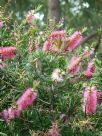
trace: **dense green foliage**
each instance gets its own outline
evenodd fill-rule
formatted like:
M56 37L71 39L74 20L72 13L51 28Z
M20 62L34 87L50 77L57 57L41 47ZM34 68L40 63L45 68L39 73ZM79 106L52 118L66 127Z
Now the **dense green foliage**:
M85 86L97 85L97 91L102 91L102 61L98 60L97 53L91 57L93 57L96 59L95 64L97 70L93 77L89 80L85 81L83 76L82 71L77 75L78 81L72 83L72 76L66 72L66 67L69 61L73 54L79 55L83 53L83 47L88 46L95 47L95 41L88 43L84 43L84 45L80 46L73 51L64 55L50 53L46 53L42 52L42 47L44 43L49 36L52 31L58 29L56 28L64 29L62 25L54 26L53 22L41 25L39 20L35 21L33 26L26 25L24 18L22 19L20 24L12 19L12 17L5 13L0 15L0 20L4 20L4 27L0 31L0 46L15 46L17 49L15 58L6 61L6 66L4 69L0 69L0 112L4 109L9 107L13 105L18 98L23 94L24 90L30 86L34 87L36 81L40 82L36 89L37 89L38 93L37 100L22 113L20 117L13 120L9 123L7 123L2 119L0 119L0 135L5 136L37 136L33 134L36 133L40 136L44 136L43 132L44 133L48 131L52 124L52 122L57 122L60 132L61 136L102 136L102 108L102 104L98 105L96 113L94 115L88 116L85 115L82 110L82 105L83 91ZM65 15L65 24L65 28L68 35L72 34L76 29L69 29L69 27L77 27L84 31L81 26L91 26L95 26L100 25L100 19L97 15L98 11L100 17L101 11L100 4L96 4L97 10L93 12L89 9L96 9L94 4L93 0L86 1L91 5L87 10L83 6L79 13L74 16L70 11L69 13L70 8L73 4L69 2L62 0L61 3L62 12L62 16ZM15 0L15 3L12 2L10 10L14 10L16 12L20 11L21 15L26 8L26 10L37 7L37 5L42 4L42 6L39 12L44 14L46 19L47 14L46 13L47 9L45 7L47 6L46 1L31 0L31 7L29 6L30 4L29 0ZM64 82L60 83L55 82L51 80L51 75L54 69L60 68L64 78ZM28 50L29 42L30 38L33 42L34 51L29 55ZM87 63L93 58L90 57L86 59L82 63L84 70L87 66ZM41 49L37 50L35 46L38 39L40 48ZM66 115L67 120L65 123L61 115ZM91 29L83 32L88 36ZM65 12L68 5L69 9ZM16 36L12 35L15 31ZM99 20L97 22L96 16ZM3 5L4 0L2 2L0 1ZM101 0L98 2L101 3ZM93 20L90 19L93 18Z

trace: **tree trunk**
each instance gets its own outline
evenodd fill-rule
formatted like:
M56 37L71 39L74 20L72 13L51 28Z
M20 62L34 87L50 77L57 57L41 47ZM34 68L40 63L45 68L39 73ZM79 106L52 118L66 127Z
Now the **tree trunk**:
M48 0L48 17L49 19L53 19L57 22L55 23L58 23L60 19L60 4L59 0Z

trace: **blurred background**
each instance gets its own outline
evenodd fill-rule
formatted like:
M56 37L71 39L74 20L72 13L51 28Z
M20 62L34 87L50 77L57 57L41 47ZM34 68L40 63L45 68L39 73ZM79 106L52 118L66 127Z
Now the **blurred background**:
M18 20L18 22L22 20L29 10L33 10L38 9L38 12L36 12L35 17L39 19L40 24L43 24L48 22L48 19L54 19L57 21L55 22L63 21L63 24L66 29L74 28L76 30L81 29L85 27L88 30L86 34L85 32L85 35L89 35L92 32L96 30L102 26L102 0L0 0L0 6L4 8L5 12L5 15L11 14L13 16L13 20ZM100 47L98 47L98 53L101 59L102 57L102 50L101 43L99 40L100 44ZM93 37L92 39L94 39L97 43L97 37Z
M37 16L40 17L41 20L46 21L47 18L53 18L55 17L57 22L61 19L63 18L65 26L66 24L68 28L73 27L80 27L84 26L89 28L90 29L94 29L100 26L102 22L102 0L0 0L0 6L4 6L5 5L8 3L9 5L7 10L5 11L8 12L9 12L14 15L13 16L19 20L22 19L22 18L27 11L30 10L37 8L39 5L40 7L39 15L38 13Z

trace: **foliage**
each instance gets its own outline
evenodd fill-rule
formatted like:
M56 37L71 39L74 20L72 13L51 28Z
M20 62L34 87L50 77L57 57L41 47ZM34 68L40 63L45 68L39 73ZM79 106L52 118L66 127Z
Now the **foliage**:
M52 122L57 122L60 132L61 136L66 136L70 135L81 136L99 136L102 132L101 124L102 120L101 113L101 105L99 105L95 114L89 116L82 112L81 100L83 97L83 92L85 85L88 86L96 85L98 90L101 91L102 87L102 62L97 59L97 56L95 56L96 61L96 65L97 71L91 79L85 81L83 75L83 69L75 76L79 79L73 83L72 80L75 77L69 74L71 73L66 72L67 65L69 61L73 54L79 55L83 53L83 46L80 46L72 51L65 54L60 54L49 52L43 52L42 49L44 43L51 33L62 25L58 24L56 27L53 22L47 23L49 24L40 25L38 20L35 20L34 24L30 25L26 24L25 20L22 20L20 25L15 21L12 25L8 25L12 22L12 18L5 17L1 13L0 20L4 20L4 26L0 30L0 45L4 47L5 46L13 46L17 47L16 56L14 59L6 60L6 66L4 69L0 69L0 111L13 105L18 98L22 95L24 90L30 86L31 87L35 88L35 82L39 82L39 84L36 88L38 92L37 100L23 112L19 118L14 119L7 123L2 119L0 119L0 134L6 136L33 136L35 132L40 134L42 133L46 133L52 124ZM51 80L51 76L52 72L57 68L61 69L61 73L63 74L64 82L59 83ZM85 69L88 61L93 59L89 57L83 61L83 67ZM29 49L29 41L32 41L32 45L33 49L32 53L29 54L28 47ZM66 27L67 35L71 34L75 29L67 29ZM36 49L36 44L38 44L40 48ZM63 114L66 119L64 122ZM85 45L90 46L87 42ZM94 47L94 44L90 45Z

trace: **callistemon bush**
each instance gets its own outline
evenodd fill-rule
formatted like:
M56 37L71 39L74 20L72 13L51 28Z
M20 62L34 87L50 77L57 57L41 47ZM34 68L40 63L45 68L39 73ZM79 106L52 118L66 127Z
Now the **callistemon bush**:
M14 20L14 26L12 21L4 16L2 16L0 11L0 40L1 38L0 45L0 134L11 136L12 135L23 136L36 135L34 134L53 136L73 136L75 135L82 136L80 135L87 136L85 135L94 136L98 135L99 130L102 132L100 122L102 122L101 106L102 100L102 63L97 59L97 55L96 50L94 51L95 45L95 41L93 45L93 42L98 38L93 38L93 41L87 42L88 30L85 33L81 27L80 30L68 29L69 28L64 29L60 24L50 24L51 22L47 23L47 25L39 21L35 17L36 10L32 11L30 10L19 26ZM52 122L58 122L53 124ZM93 131L95 131L95 135L94 135ZM10 23L13 27L11 28ZM88 122L86 124L83 122Z

